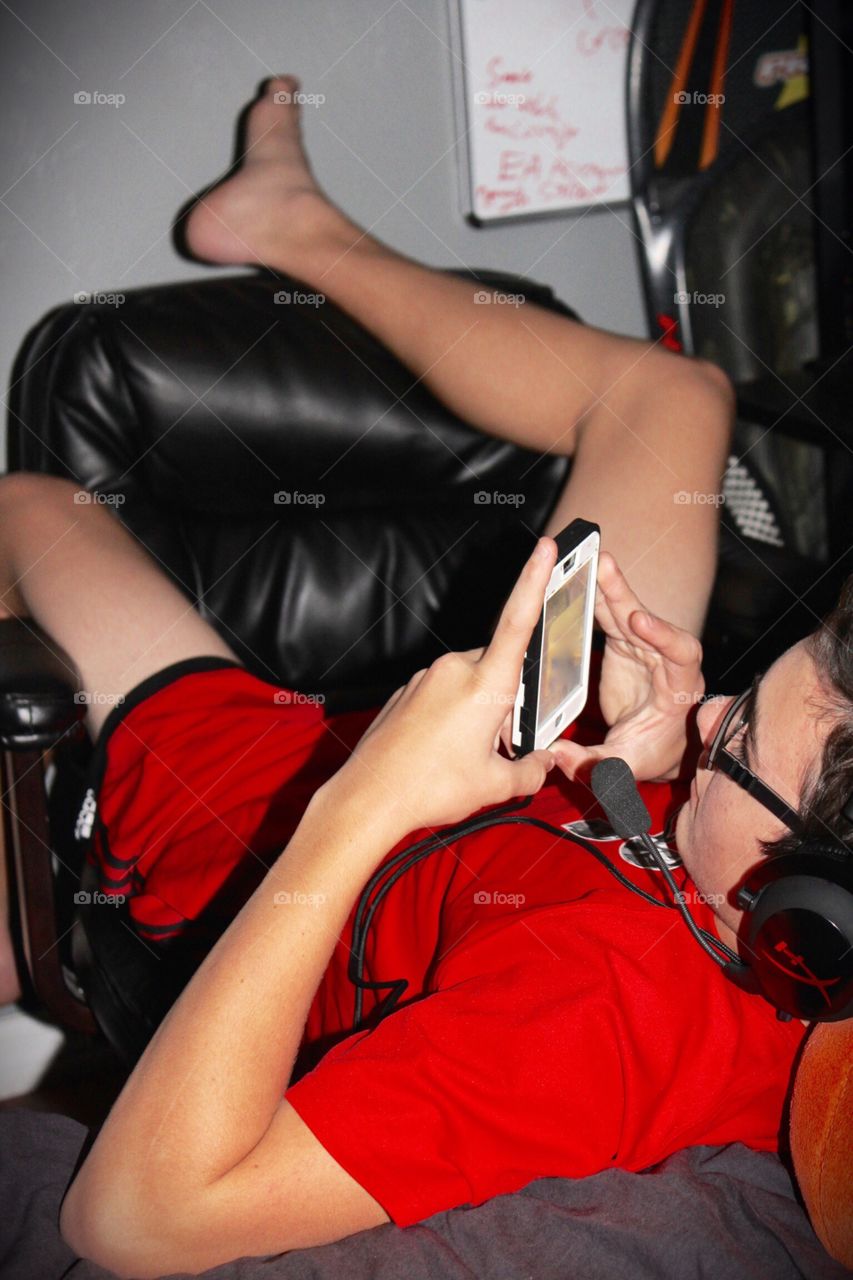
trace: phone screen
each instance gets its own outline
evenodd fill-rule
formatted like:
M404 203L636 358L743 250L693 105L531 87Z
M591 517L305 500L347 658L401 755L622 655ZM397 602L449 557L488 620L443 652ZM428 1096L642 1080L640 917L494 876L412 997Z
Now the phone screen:
M582 683L584 662L584 624L587 594L589 590L593 560L587 560L545 601L539 701L539 722L547 721Z

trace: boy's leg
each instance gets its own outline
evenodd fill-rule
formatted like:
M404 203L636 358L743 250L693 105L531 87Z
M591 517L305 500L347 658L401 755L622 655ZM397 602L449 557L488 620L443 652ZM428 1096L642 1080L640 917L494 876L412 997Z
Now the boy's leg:
M176 661L206 654L239 661L231 649L180 592L112 512L102 504L75 501L81 487L68 479L18 472L0 478L0 615L33 619L73 660L87 699L86 725L94 738L115 702L142 680Z
M23 473L0 476L0 617L14 616L34 620L72 659L80 678L80 690L88 695L86 719L89 732L94 738L115 702L139 682L176 661L199 656L216 656L239 662L238 657L162 572L134 538L102 504L74 502L80 486L61 478ZM16 999L20 994L7 924L8 893L4 857L0 866L0 1006Z
M536 306L482 305L474 301L482 286L422 266L390 250L350 221L318 188L301 146L298 104L284 101L296 87L288 78L270 81L248 116L246 157L237 173L205 197L191 213L186 229L189 245L198 256L216 262L262 264L301 279L342 306L390 348L454 413L483 430L534 449L576 456L571 478L547 528L554 533L575 514L601 522L605 547L614 552L640 595L652 609L697 632L702 624L714 570L718 511L713 501L725 463L731 431L732 395L725 376L711 365L675 356L656 346L589 328ZM686 503L679 495L696 493L700 500Z

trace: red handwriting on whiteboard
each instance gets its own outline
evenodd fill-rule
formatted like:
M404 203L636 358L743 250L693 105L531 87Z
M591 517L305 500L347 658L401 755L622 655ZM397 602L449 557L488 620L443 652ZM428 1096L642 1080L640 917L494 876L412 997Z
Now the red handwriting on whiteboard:
M606 196L616 180L624 174L625 166L604 167L594 163L571 164L562 158L514 150L503 150L500 155L495 183L507 185L491 187L479 186L478 195L488 207L500 206L502 212L530 204L533 194L540 202L555 202L561 200L587 200L596 196Z
M484 211L488 210L498 213L509 213L516 209L524 208L530 203L530 199L521 187L506 189L491 188L481 184L477 186L475 195L477 208Z
M552 164L544 180L538 184L537 190L541 200L552 201L571 199L585 201L597 196L606 196L613 186L616 180L625 173L625 166L604 167L593 163L587 163L569 166L557 158Z
M555 148L560 149L577 136L578 131L574 126L567 124L552 125L547 123L527 122L517 116L499 119L491 116L486 119L485 128L487 132L500 134L516 141L544 138Z
M557 95L529 91L535 76L530 68L507 69L501 56L494 56L486 62L484 83L489 87L475 94L474 101L484 111L486 131L518 143L530 140L540 140L560 152L577 136L578 131L574 124L562 117ZM522 86L511 91L506 90L508 86Z
M629 34L628 29L623 26L609 26L594 32L583 30L579 31L576 38L576 45L580 54L587 57L591 57L603 50L617 52L627 46Z
M542 160L538 153L531 154L516 150L503 150L500 155L496 181L518 181L541 176L542 170Z
M555 94L546 100L543 94L530 95L522 93L514 94L494 94L479 94L477 100L482 102L488 109L499 111L508 110L538 117L547 117L556 122L561 118Z
M516 70L518 71L505 70L503 66L504 59L498 55L489 59L486 65L486 72L488 79L488 87L493 89L505 84L527 84L532 80L533 73L530 69Z
M627 45L629 32L624 23L605 25L603 18L596 10L592 0L583 0L584 15L587 21L593 25L589 28L582 27L576 35L576 47L582 56L591 57L602 51L620 52ZM612 12L608 12L607 17L612 16Z

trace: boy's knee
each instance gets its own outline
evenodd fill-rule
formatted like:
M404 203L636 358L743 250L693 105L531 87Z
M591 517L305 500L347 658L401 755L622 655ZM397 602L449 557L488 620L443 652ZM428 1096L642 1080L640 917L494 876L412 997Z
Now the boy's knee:
M730 418L733 418L736 405L736 395L733 384L727 374L718 365L703 359L695 358L690 361L697 377L705 387L706 393L719 399Z
M648 385L664 389L682 405L686 422L700 422L709 447L715 443L717 448L728 449L733 431L736 405L736 397L733 385L725 372L712 362L696 357L680 355L656 348L647 367L637 374L650 380Z
M709 446L715 445L724 463L731 449L736 415L736 395L733 384L726 373L716 365L708 361L694 358L689 361L693 369L693 376L697 383L698 407L702 410L701 418L705 432L710 433L708 437Z

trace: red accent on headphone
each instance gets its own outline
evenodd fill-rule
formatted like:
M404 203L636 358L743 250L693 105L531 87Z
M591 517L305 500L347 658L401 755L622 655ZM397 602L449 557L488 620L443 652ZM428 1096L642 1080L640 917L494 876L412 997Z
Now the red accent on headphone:
M765 952L766 959L788 977L794 980L815 988L819 990L828 1007L831 1007L831 1001L826 993L826 988L836 985L840 981L840 977L824 980L820 979L808 969L802 957L794 954L790 949L785 941L781 940L775 944L774 951L783 952L793 965L801 967L802 973L798 973L782 964L768 951Z

